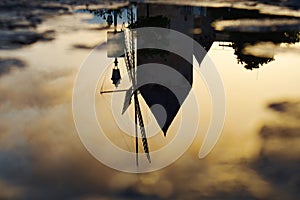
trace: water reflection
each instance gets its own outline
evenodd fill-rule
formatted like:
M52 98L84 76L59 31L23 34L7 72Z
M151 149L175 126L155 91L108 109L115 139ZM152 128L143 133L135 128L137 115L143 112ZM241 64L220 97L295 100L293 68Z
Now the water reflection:
M290 21L289 16L275 24L269 23L276 14L262 16L250 24L244 20L231 21L224 32L247 36L251 28L256 34L250 34L251 39L243 38L242 54L249 52L256 57L263 54L276 59L258 70L259 74L244 70L244 65L237 64L231 42L224 43L225 47L219 45L215 37L224 37L219 41L226 41L228 36L218 34L222 17L221 11L226 13L228 8L211 8L219 17L211 17L211 21L197 20L198 25L191 31L200 43L208 50L224 80L228 102L228 112L223 136L212 154L204 160L198 160L194 149L198 149L197 142L191 151L173 165L156 173L141 176L119 173L101 165L90 156L78 139L72 118L71 99L72 86L79 66L87 55L86 47L91 48L98 42L105 42L107 24L88 26L81 21L88 16L79 14L44 20L43 29L56 31L55 40L45 43L22 44L22 48L11 51L1 50L1 64L0 89L1 93L0 122L0 199L130 199L134 198L157 199L163 198L188 199L299 199L299 102L291 99L299 99L299 44L288 46L275 46L281 42L289 43L295 39L281 39L287 36L280 35L276 41L268 40L268 34L260 34L263 29L272 36L274 32L270 30L280 26L288 33L297 32L297 23L292 22L292 26L285 27ZM257 11L248 11L247 18L258 15ZM270 113L263 108L271 102L270 109L276 111ZM207 29L200 29L202 23L209 25ZM271 18L266 24L261 21L266 17ZM264 42L256 43L255 37ZM74 44L82 45L74 49ZM236 9L242 13L247 10ZM207 10L204 18L209 17ZM184 21L184 14L179 16ZM202 109L206 112L206 104ZM247 41L252 46L247 46Z
M193 63L193 43L189 44L190 48L185 51L190 59L186 60L174 53L163 50L153 49L146 49L138 50L137 55L137 66L141 65L155 63L166 65L171 67L177 71L189 82L190 86L180 88L184 84L181 81L170 76L164 77L165 81L168 85L161 86L157 84L149 84L144 86L140 89L141 93L150 109L152 106L157 104L163 106L167 114L166 119L160 117L161 112L153 113L165 136L166 136L169 128L172 123L185 99L190 92L193 81L193 67L191 63ZM145 27L153 27L168 28L185 34L191 37L193 37L191 30L195 27L193 25L194 21L191 7L183 6L164 5L146 4L137 4L137 20L135 25L133 26L138 28ZM168 46L170 41L162 35L163 36L156 36L154 32L150 37L159 42ZM181 93L183 96L183 101L179 101L170 89L172 86L179 87ZM147 75L145 76L154 76L150 66L141 72ZM140 41L138 37L137 41L138 45ZM144 80L140 80L141 83Z
M276 112L281 119L277 124L268 123L260 129L260 133L263 143L259 156L251 164L256 171L274 185L279 191L275 193L281 198L290 199L295 199L294 197L300 194L298 189L300 181L299 172L300 174L300 149L298 145L300 141L299 126L299 101L282 101L280 102L271 103L268 107L274 112Z
M179 56L166 51L154 49L146 49L138 50L136 55L133 36L129 34L129 45L132 49L115 42L110 35L118 36L117 41L120 41L120 36L124 38L124 28L159 27L175 30L185 34L195 39L208 53L214 42L227 43L222 47L228 47L233 49L238 63L250 70L260 67L274 61L274 53L270 52L260 55L256 53L254 55L245 50L263 42L277 45L282 43L289 44L294 44L299 42L299 35L297 23L291 23L283 24L290 21L295 22L295 19L281 16L262 14L256 11L230 8L219 8L188 6L153 4L134 4L124 8L114 9L91 10L87 8L82 12L89 12L101 18L102 22L106 23L109 28L114 23L114 32L108 32L108 44L114 43L108 49L108 57L120 57L124 57L123 51L125 50L125 60L127 70L135 69L135 55L137 58L137 66L152 63L158 63L170 66L177 71L188 80L190 86L186 88L181 88L181 92L187 97L193 85L193 70L192 66L193 58L193 44L190 44L190 52L186 52L190 55L190 59L186 61ZM166 119L161 117L159 112L151 111L165 136L166 136L169 128L177 115L180 108L184 101L179 102L173 94L166 89L168 88L155 84L149 84L138 89L149 108L155 105L161 105L165 110L167 114ZM140 112L139 118L143 140L144 151L149 154L149 151L146 134L144 130L143 118ZM120 74L117 64L115 67L112 77L113 83L117 86L122 76L118 75L118 79L114 78L114 73ZM168 44L168 40L162 36L157 37L154 33L151 37L162 43ZM171 77L166 77L166 81L173 85L180 87L180 83ZM130 97L125 97L123 113L129 107ZM133 84L137 81L138 83L144 81L139 78L139 71L137 74L132 76ZM147 72L142 72L148 76L154 76L150 66ZM141 39L137 36L137 44L141 43ZM240 21L249 22L241 25ZM129 92L127 95L132 96ZM137 97L135 101L139 101Z
M27 66L26 65L23 61L22 61L18 59L0 59L0 76L10 72L11 70L16 69L21 69Z
M294 44L299 42L299 22L294 17L290 17L279 15L262 14L254 10L239 9L227 7L220 8L181 6L154 4L137 4L137 10L138 16L136 24L132 25L135 27L161 27L170 28L181 32L191 36L198 42L208 51L214 42L227 42L226 47L231 47L235 50L235 54L237 58L237 62L241 64L247 69L251 69L258 68L274 60L274 53L270 52L259 55L245 50L245 48L257 45L263 42L268 42L276 45L283 44ZM123 19L127 8L123 8L116 11L112 10L87 10L91 13L104 19L111 19L113 12L117 12L120 19ZM113 23L109 20L108 25Z

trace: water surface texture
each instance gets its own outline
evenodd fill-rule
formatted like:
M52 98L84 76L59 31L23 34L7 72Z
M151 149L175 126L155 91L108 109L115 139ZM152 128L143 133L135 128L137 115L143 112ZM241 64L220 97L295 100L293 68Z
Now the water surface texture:
M248 199L297 200L300 196L300 76L300 42L300 3L295 0L265 0L243 1L232 0L220 1L197 0L175 1L168 0L136 1L107 1L103 0L79 1L71 0L49 1L6 0L0 2L0 199L77 199L82 200L115 199ZM158 61L163 64L171 65L187 79L191 87L183 88L187 98L190 90L195 91L199 99L200 119L198 131L195 141L184 155L170 166L152 173L140 174L123 173L109 168L96 160L81 143L73 120L72 109L72 98L74 82L81 65L95 47L111 56L111 64L99 82L95 96L95 105L97 117L108 131L107 135L118 147L135 153L135 139L124 133L124 128L134 132L134 128L125 120L120 128L114 120L110 102L113 94L100 94L100 91L110 91L116 89L111 79L111 71L114 65L115 55L121 47L102 48L107 41L108 32L114 32L114 20L118 31L129 26L136 28L153 26L173 29L189 36L198 42L207 52L203 60L211 59L222 78L226 96L226 116L223 131L217 144L207 157L199 160L198 155L211 115L211 105L209 93L202 77L197 76L191 64L177 56L163 51L156 50L138 51L136 61L138 65ZM139 97L145 125L154 120L159 134L148 140L149 151L161 148L174 138L174 133L181 115L180 108L184 103L170 100L162 102L160 97L171 98L169 93L154 84L140 89ZM127 73L123 57L118 57L120 72L122 76ZM153 106L159 104L166 107L166 118L154 113L161 108ZM132 22L127 13L130 6L134 6ZM121 79L118 89L126 89L125 79ZM146 151L140 139L139 154ZM190 61L194 61L194 67L199 65L191 54ZM148 108L152 106L152 116ZM133 109L132 103L127 109ZM134 121L134 113L130 119Z

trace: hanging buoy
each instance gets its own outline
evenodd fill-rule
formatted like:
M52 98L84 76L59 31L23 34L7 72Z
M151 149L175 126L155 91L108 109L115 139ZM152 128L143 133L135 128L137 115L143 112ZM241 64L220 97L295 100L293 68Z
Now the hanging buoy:
M112 72L112 75L111 80L112 80L114 85L116 86L114 87L118 87L119 84L121 79L120 70L118 68L114 68Z
M114 85L116 86L114 87L118 87L119 83L120 83L121 77L120 71L118 67L118 62L116 57L114 63L115 65L112 71L112 75L111 80L112 80Z

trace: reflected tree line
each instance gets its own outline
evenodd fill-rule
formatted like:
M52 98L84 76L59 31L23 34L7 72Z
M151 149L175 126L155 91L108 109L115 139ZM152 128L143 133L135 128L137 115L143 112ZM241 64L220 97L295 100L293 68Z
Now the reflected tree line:
M260 55L262 56L256 56L249 54L245 51L245 47L250 46L252 46L260 43L261 42L271 42L277 45L282 44L280 43L293 44L299 42L299 32L291 32L257 33L240 33L238 32L230 33L230 37L232 38L232 48L233 48L235 52L234 53L237 57L238 63L242 64L246 69L250 69L251 70L255 68L258 68L272 61L274 61L274 55L270 56Z

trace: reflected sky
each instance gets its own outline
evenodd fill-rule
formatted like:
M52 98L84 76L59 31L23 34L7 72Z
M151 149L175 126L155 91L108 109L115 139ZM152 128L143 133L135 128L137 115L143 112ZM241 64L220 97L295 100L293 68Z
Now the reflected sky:
M197 154L210 118L210 98L202 77L194 76L193 88L200 97L201 118L197 138L187 153L175 163L165 169L152 173L140 175L125 174L109 169L97 161L87 152L77 136L72 116L72 91L76 74L93 47L100 45L99 51L107 51L100 46L106 41L106 25L86 22L97 21L90 13L75 12L71 15L56 16L47 19L37 27L37 31L55 30L55 39L47 42L39 42L14 50L0 50L1 59L10 61L1 61L0 88L1 94L0 119L0 198L5 199L134 199L146 198L153 199L167 198L182 199L297 199L299 182L299 116L299 71L299 43L293 44L270 43L267 39L258 43L246 45L244 51L256 56L271 52L274 60L252 70L246 69L245 64L239 63L231 42L214 41L205 59L212 59L223 80L227 101L226 105L227 111L224 128L220 139L213 151L205 159L199 160ZM119 140L122 131L112 122L108 129L116 130L110 136L121 148L133 150L131 138ZM109 111L109 97L98 96L100 107L98 115L104 117ZM158 148L168 142L172 135L161 144L162 134L152 143L158 143ZM113 88L109 79L106 89ZM267 107L272 103L278 103L277 107ZM283 103L285 109L275 109ZM283 132L293 136L282 136ZM8 62L11 67L6 68Z

